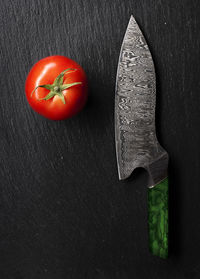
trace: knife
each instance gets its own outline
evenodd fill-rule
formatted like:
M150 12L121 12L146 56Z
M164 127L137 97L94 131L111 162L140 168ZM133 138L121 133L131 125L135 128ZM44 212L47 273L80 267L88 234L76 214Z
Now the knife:
M129 177L136 168L141 167L147 170L149 179L148 180L148 226L149 248L151 253L162 258L168 258L168 177L167 173L168 163L168 154L161 146L158 141L156 136L155 119L156 91L156 79L154 65L151 54L145 39L140 29L133 16L131 16L124 38L121 48L119 59L116 79L115 100L115 132L116 150L119 179L123 180Z

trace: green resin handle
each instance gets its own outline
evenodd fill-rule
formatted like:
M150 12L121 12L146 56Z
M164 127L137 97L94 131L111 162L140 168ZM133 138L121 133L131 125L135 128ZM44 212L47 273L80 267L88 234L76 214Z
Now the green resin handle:
M151 253L162 258L167 258L168 256L168 178L166 178L158 184L153 187L148 189L148 217L149 237L149 248Z

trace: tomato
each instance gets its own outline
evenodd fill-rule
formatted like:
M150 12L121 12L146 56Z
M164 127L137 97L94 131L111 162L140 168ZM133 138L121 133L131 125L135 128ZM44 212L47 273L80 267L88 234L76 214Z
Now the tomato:
M33 66L28 75L26 80L25 87L26 96L29 104L35 111L47 118L54 120L62 120L71 117L76 114L82 109L86 102L88 94L87 95L88 88L86 75L83 69L74 61L64 56L57 56L50 56L40 60Z

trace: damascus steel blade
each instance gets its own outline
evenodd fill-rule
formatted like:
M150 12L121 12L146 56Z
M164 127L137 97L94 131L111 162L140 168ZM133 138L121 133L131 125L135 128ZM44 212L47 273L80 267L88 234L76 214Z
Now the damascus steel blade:
M116 149L119 179L125 179L130 176L134 169L140 167L145 168L149 174L149 180L148 187L152 187L167 176L168 155L158 142L156 135L155 122L156 87L156 81L154 65L150 51L143 35L133 16L131 16L124 38L121 49L118 66L116 81L115 104L115 131Z

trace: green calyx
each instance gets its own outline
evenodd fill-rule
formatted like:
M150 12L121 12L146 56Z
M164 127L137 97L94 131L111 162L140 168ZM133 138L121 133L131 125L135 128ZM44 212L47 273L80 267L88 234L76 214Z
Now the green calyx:
M52 98L57 95L58 96L59 96L64 104L65 104L65 99L64 95L62 91L63 91L72 87L73 86L80 84L82 83L80 82L76 82L68 84L63 84L63 81L65 73L69 71L76 71L76 69L74 69L68 68L59 74L54 81L54 83L52 84L39 85L36 87L35 88L31 94L31 97L35 91L39 88L41 88L39 87L47 89L50 91L44 98L38 99L41 100L48 100Z

